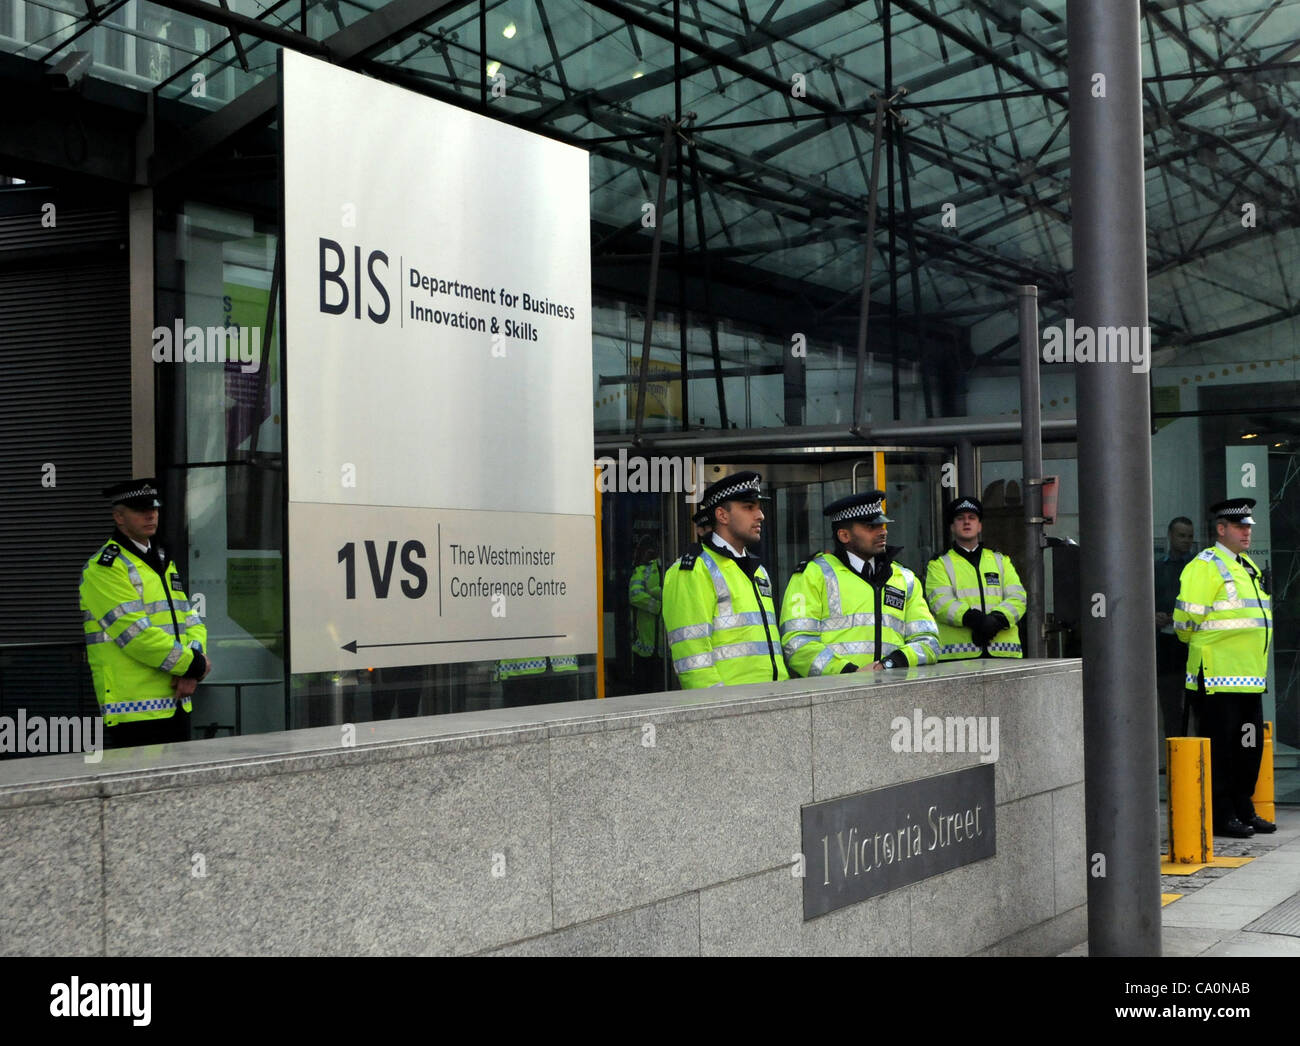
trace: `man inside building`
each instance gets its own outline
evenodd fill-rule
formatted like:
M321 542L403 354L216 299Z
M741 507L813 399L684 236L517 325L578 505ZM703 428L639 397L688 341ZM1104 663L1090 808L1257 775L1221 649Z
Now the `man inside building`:
M884 492L875 490L840 499L823 509L833 531L837 551L818 554L798 564L785 593L781 611L781 637L787 662L793 674L804 677L852 672L865 668L876 670L913 667L938 661L937 626L927 607L920 582L912 572L894 561L901 548L887 546L887 524L893 522L884 513Z
M1163 719L1163 737L1182 736L1187 728L1185 716L1185 682L1186 648L1176 635L1173 625L1173 616L1182 571L1194 557L1194 530L1192 521L1183 515L1170 520L1167 530L1167 552L1155 560L1155 580L1157 687L1160 711Z
M666 571L663 589L663 616L675 672L684 688L708 687L785 679L789 677L782 655L771 578L750 550L760 542L764 515L760 506L761 476L755 472L740 472L712 484L702 495L699 512L711 517L712 531Z
M1255 499L1237 498L1219 502L1209 508L1217 543L1198 554L1183 570L1172 620L1177 636L1189 645L1184 685L1190 691L1199 731L1210 738L1214 834L1238 838L1276 831L1276 825L1256 815L1251 801L1261 762L1263 737L1262 694L1266 686L1267 654L1272 637L1270 600L1264 589L1261 571L1246 553L1250 545Z
M111 502L115 531L83 568L80 597L88 659L104 725L106 746L116 748L190 740L191 698L198 684L212 669L206 654L206 629L183 590L179 569L156 539L161 503L155 479L149 478L119 483L101 492Z
M660 628L660 615L662 596L662 574L659 559L659 544L657 538L647 536L639 543L636 555L636 564L629 581L629 600L632 623L632 684L634 693L652 693L663 689L662 644Z
M933 558L927 566L925 587L928 604L938 624L940 661L996 657L1015 658L1023 657L1017 625L1026 612L1026 593L1010 557L981 545L983 508L980 500L972 496L959 496L947 504L944 517L952 538L952 547Z

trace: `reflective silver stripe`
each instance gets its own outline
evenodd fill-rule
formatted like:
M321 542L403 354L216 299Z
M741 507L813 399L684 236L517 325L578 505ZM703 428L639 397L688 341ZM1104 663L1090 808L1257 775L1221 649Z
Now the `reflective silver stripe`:
M190 647L194 652L202 654L202 645L196 640L190 642Z
M171 621L156 623L154 626L171 635L175 636L179 635L177 625L176 627Z
M852 654L862 654L874 652L874 642L851 641L853 642L841 642L828 644L828 648L838 655L843 657Z
M184 653L184 649L179 643L175 643L171 651L159 666L162 671L170 671L180 660Z
M817 641L813 637L805 634L792 636L783 642L783 650L787 656L791 656L799 649L806 644Z
M186 619L185 626L187 628L202 627L202 621L196 613L190 613Z
M144 589L138 570L129 560L122 556L121 561L125 563L129 578L136 590L139 596L143 599Z
M180 599L174 599L172 605L173 608L178 615L189 612L191 608L188 600Z
M791 618L781 624L782 635L795 632L820 632L822 629L822 624L819 620L810 618L796 619Z
M713 651L706 652L681 659L674 660L673 665L675 671L679 674L687 671L709 667L713 665L715 660Z
M908 645L916 650L921 651L928 655L925 659L925 664L938 658L939 647L937 639L934 635L926 635L909 641Z
M684 626L669 633L667 637L668 644L674 644L688 640L708 637L712 629L709 623Z
M825 632L839 631L851 628L875 628L876 618L873 613L859 613L850 615L841 615L827 618L819 623L820 631Z
M100 632L85 634L85 641L87 645L92 645L111 641L109 636L105 633Z
M143 618L133 623L125 629L114 640L119 647L124 647L135 637L150 627L150 623L147 618Z
M731 644L715 647L712 651L716 661L724 661L746 656L762 655L769 656L771 652L766 642L749 642Z
M1218 570L1225 585L1226 594L1229 600L1235 600L1237 597L1237 589L1229 568L1225 562L1212 549L1207 551Z
M1200 631L1209 630L1231 630L1255 628L1263 629L1267 627L1266 619L1260 618L1235 618L1233 619L1218 619L1206 620L1194 626L1194 630Z
M83 624L97 620L91 611L87 610L82 610L82 616Z
M1195 631L1197 626L1196 626L1195 622L1187 621L1174 621L1173 626L1175 632L1186 632Z
M704 562L711 576L714 585L718 611L721 611L730 606L731 600L730 590L718 564L711 555L704 553L700 557Z
M839 585L833 566L819 555L814 560L818 565L824 575L827 599L828 618L839 617L842 612Z
M1023 586L1013 585L1003 587L1003 592L1004 598L1023 599L1027 598L1027 591Z
M903 636L910 636L919 633L925 633L937 635L937 630L934 624L928 620L922 619L906 624L903 630Z
M101 626L106 629L121 618L129 614L142 612L146 610L145 604L139 600L134 600L119 605L108 611L100 621Z
M169 605L166 600L159 600L145 604L144 608L148 613L153 613L169 611L174 608L179 611L180 608L173 605Z
M979 588L958 588L954 590L959 598L964 599L977 598L982 594Z
M1267 609L1270 603L1266 597L1263 601L1256 599L1240 599L1215 601L1212 607L1212 611L1224 611L1251 608Z
M715 631L764 624L764 615L760 612L743 612L745 613L714 617L712 627Z
M809 671L809 676L817 676L823 674L826 667L834 657L834 652L828 647L817 654L810 666Z
M1210 612L1209 608L1201 604L1188 602L1180 599L1176 599L1175 604L1175 610L1181 610L1188 614L1204 616Z

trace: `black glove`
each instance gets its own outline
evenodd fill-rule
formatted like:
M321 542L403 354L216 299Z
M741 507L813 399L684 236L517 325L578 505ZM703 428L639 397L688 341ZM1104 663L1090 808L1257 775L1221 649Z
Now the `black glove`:
M985 616L981 628L981 635L977 641L982 645L990 644L998 633L1009 627L1009 623L1006 617L1000 612L993 612Z
M980 611L972 608L963 615L961 622L963 628L970 629L976 642L978 642L978 632L982 627L986 616Z
M846 674L858 671L858 666L852 662L848 662L839 674Z
M882 660L882 665L887 669L903 668L908 667L906 657L897 651L893 651Z

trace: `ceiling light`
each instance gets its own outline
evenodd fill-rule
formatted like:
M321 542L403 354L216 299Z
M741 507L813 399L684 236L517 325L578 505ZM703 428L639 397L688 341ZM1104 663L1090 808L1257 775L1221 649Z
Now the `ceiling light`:
M640 70L633 71L632 78L637 79L643 77L644 73Z
M502 33L506 39L513 39L517 31L516 23L510 22L503 28Z
M1258 433L1248 433L1246 434L1242 434L1241 439L1253 439L1258 438Z
M487 76L490 78L495 77L501 66L500 61L493 61L488 63L486 68Z

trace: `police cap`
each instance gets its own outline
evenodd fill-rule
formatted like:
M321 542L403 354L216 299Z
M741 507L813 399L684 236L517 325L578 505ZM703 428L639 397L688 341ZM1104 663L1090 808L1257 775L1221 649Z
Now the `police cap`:
M151 477L120 482L105 488L100 492L115 506L120 504L135 510L146 510L162 507L156 479Z
M711 510L729 500L767 500L761 492L761 475L753 471L743 471L728 476L706 488L702 496L699 509L694 518L705 515L704 523L711 519Z
M1256 504L1256 499L1244 498L1226 499L1211 506L1209 512L1212 517L1244 525L1256 525L1251 511Z
M885 491L871 490L842 498L826 506L822 512L834 526L847 525L857 521L872 525L886 524L894 521L884 514Z
M951 526L959 512L973 511L982 522L983 513L982 504L979 499L972 496L959 496L948 503L944 512L945 525Z

